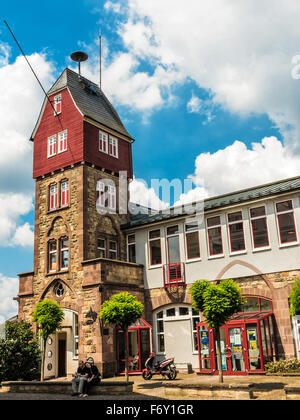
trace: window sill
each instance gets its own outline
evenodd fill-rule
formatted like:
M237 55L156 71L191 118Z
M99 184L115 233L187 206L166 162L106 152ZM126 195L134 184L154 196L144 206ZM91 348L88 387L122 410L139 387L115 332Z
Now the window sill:
M237 255L242 255L247 254L247 250L243 250L243 251L232 252L228 255L231 257L233 257Z
M197 259L186 260L186 264L197 262L201 262L203 260L200 258L195 258Z
M209 255L208 260L212 260L222 258L226 257L225 256L225 254L220 254L218 255L210 256Z
M158 264L160 265L150 266L149 265L148 270L160 269L164 266L162 264Z
M251 251L254 253L259 252L268 251L272 249L269 245L268 247L255 248Z
M69 269L67 270L55 271L46 273L45 275L47 276L45 277L54 276L60 275L64 274L69 273Z
M279 246L280 250L282 248L286 248L294 246L298 246L299 245L299 241L296 242L295 242L284 244L280 244Z
M50 210L48 210L47 214L50 214L65 210L70 208L70 205L65 205L67 206L62 206L58 208Z

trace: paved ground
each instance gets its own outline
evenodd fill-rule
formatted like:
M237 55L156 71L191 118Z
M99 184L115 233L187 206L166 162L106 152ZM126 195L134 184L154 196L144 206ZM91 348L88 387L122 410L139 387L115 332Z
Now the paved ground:
M284 386L287 384L300 384L300 377L266 376L232 376L228 377L224 376L224 383L255 383L254 398L260 400L285 400ZM84 400L119 401L121 400L155 400L159 401L171 399L172 400L183 400L179 397L165 397L163 384L169 380L162 380L161 376L154 377L151 381L144 381L142 377L138 376L131 376L130 378L134 383L133 394L127 397L121 396L91 396ZM78 397L72 397L68 395L34 394L6 394L0 392L0 400L72 400L78 400ZM179 374L176 380L179 383L218 383L218 377L209 375L205 376L199 376L195 374ZM106 379L103 381L125 381L124 377ZM195 396L183 398L186 400L194 400ZM68 380L68 378L63 379Z

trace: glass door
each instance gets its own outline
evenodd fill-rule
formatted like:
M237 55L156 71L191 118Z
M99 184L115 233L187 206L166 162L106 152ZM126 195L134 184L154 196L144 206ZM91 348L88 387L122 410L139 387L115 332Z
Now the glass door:
M246 331L247 343L248 355L249 371L252 372L258 371L262 370L261 357L259 344L258 331L257 324L246 324Z
M229 369L231 374L236 374L246 372L245 361L245 350L243 336L244 328L241 326L233 326L228 329L229 344L228 349L230 354L228 358L229 360Z
M212 347L213 336L212 329L207 326L206 324L202 323L197 323L197 334L199 353L199 366L200 372L204 372L207 373L212 371L212 367L213 345Z
M139 362L140 358L139 349L139 343L138 330L136 329L134 330L128 330L128 368L129 372L139 371Z
M226 333L226 327L222 327L219 331L220 331L220 338L221 358L222 369L225 374L228 370L228 349ZM218 358L218 348L216 340L216 332L214 335L215 359L216 372L217 371L219 371Z
M141 329L140 332L140 370L142 371L145 367L145 363L148 358L150 354L150 330L148 329Z

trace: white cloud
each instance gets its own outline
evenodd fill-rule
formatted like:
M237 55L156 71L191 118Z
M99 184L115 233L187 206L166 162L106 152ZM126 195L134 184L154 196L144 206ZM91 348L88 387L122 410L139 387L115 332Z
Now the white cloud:
M19 226L20 217L25 215L32 210L32 202L34 190L34 184L32 178L32 158L33 148L29 138L39 113L43 98L43 93L23 57L19 56L14 62L10 64L10 48L5 44L0 44L0 125L1 129L0 144L1 153L0 158L0 246L30 246L32 233L28 224ZM44 54L35 53L28 57L31 64L37 73L46 90L53 81L53 67Z
M149 188L145 181L138 179L134 178L130 185L130 202L144 206L155 210L159 210L166 209L170 204L160 200L155 191L151 186Z
M6 277L0 273L0 323L2 323L8 319L18 314L18 307L17 302L13 300L13 297L17 296L18 292L18 278L12 278Z
M300 97L298 93L298 81L292 78L292 58L299 53L300 25L300 4L292 0L262 0L258 3L251 0L238 1L232 0L214 0L209 2L190 0L186 6L179 0L165 0L161 2L154 0L129 0L120 8L122 16L127 9L127 21L119 26L119 33L128 52L116 57L107 69L113 70L107 80L107 86L111 85L113 79L116 85L111 91L119 101L130 105L131 97L118 93L116 89L128 83L129 92L133 94L132 106L138 109L149 109L153 106L161 105L170 99L171 95L164 97L162 93L164 87L170 90L175 83L191 79L200 87L212 92L214 103L219 104L232 112L248 115L254 113L267 114L283 134L286 143L300 148ZM137 64L145 60L154 67L153 75L139 72ZM158 68L167 77L163 84L155 75ZM120 64L127 60L127 65L122 68ZM122 85L119 84L117 77L121 77ZM114 64L119 64L117 70ZM118 12L118 7L113 8Z
M252 143L252 147L248 148L243 142L236 141L231 145L214 153L201 153L197 158L195 164L195 172L191 177L196 186L205 190L206 196L213 196L263 184L299 175L300 157L292 153L289 148L283 146L281 142L275 137L264 138L261 142Z

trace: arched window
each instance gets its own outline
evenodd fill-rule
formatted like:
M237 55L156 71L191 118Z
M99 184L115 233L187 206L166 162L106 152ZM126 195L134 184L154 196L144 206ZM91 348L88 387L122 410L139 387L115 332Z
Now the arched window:
M272 300L270 299L257 296L243 296L244 306L243 312L254 312L273 311L273 309Z

